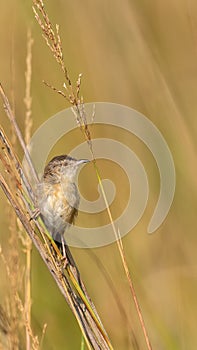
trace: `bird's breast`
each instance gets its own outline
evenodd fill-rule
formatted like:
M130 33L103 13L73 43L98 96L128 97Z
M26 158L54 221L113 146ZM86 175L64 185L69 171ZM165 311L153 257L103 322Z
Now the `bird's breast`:
M76 185L72 183L68 184L63 183L53 184L48 184L42 183L40 185L38 197L38 205L43 219L47 227L53 236L57 233L63 234L69 224L72 224L75 217L77 213L79 204L79 196Z

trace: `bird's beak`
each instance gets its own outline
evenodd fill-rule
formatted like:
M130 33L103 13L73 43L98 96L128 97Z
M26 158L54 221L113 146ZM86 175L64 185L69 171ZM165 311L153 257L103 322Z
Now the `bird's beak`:
M77 163L79 166L81 164L91 162L87 159L80 159L82 160L78 160Z

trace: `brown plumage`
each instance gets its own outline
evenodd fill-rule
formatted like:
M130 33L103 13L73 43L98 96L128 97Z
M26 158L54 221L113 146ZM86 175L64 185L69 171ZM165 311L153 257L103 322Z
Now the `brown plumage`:
M54 239L60 242L62 241L62 237L65 231L70 225L74 223L74 220L78 212L79 203L80 199L77 187L74 181L79 165L88 162L88 160L78 160L66 155L62 155L53 158L45 167L43 176L38 187L37 196L37 201L41 216L47 228Z

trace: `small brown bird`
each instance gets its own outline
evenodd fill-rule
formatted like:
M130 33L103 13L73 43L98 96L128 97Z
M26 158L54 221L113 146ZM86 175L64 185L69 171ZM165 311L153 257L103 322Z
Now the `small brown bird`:
M66 229L73 223L78 211L80 199L77 187L74 181L78 169L81 164L89 162L89 160L84 159L78 160L66 155L61 155L53 158L46 166L40 184L38 185L37 198L37 202L40 214L47 228L55 241L63 244L64 240L63 235Z

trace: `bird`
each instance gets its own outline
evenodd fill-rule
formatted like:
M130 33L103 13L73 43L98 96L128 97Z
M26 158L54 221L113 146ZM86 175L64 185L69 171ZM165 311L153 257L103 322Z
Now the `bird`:
M75 181L76 175L80 165L90 162L86 159L80 159L78 160L68 155L61 155L53 157L45 167L43 175L37 189L37 206L41 217L46 227L56 243L60 248L60 244L64 248L65 241L64 236L65 231L73 224L78 213L80 198L78 190Z

